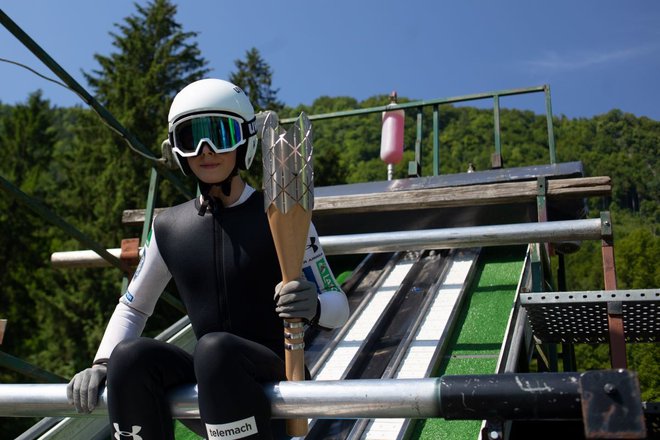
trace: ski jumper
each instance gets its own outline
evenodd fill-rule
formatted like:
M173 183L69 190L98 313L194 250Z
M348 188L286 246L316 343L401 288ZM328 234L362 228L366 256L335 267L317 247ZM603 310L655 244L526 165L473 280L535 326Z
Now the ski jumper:
M133 278L111 318L95 359L95 363L108 360L108 406L115 439L143 438L173 439L171 415L166 398L168 389L184 384L197 383L201 418L208 438L272 438L269 402L263 393L263 383L285 380L282 320L275 311L273 296L276 284L281 281L281 273L266 214L262 194L247 186L238 202L228 208L212 202L206 215L199 215L200 201L195 199L164 211L155 218L151 234ZM198 343L192 355L175 346L148 338L139 338L147 318L152 314L158 298L172 277L185 305ZM313 225L310 229L303 267L305 277L316 284L319 304L318 325L325 328L339 327L346 321L348 312L347 300L330 271Z

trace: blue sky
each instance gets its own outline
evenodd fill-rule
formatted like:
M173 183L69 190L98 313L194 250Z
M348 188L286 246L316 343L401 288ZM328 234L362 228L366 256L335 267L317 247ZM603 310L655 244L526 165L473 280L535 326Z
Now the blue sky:
M235 69L234 61L256 46L274 71L274 86L279 89L278 97L288 105L311 104L319 96L350 96L359 100L397 90L398 94L417 101L546 84L551 86L553 114L571 117L591 117L616 108L660 121L660 3L656 0L505 1L341 0L326 1L300 0L267 1L179 0L177 18L184 30L198 32L198 44L213 71L211 75L224 78ZM92 55L108 55L115 51L110 34L125 17L136 13L133 0L5 0L0 8L86 88L82 73L99 68ZM53 105L66 106L82 103L74 94L10 63L0 63L0 102L10 104L26 101L28 94L40 88ZM42 73L54 76L4 28L0 26L0 57L28 65ZM501 106L544 112L543 94L502 98ZM471 105L492 106L491 101L479 101Z

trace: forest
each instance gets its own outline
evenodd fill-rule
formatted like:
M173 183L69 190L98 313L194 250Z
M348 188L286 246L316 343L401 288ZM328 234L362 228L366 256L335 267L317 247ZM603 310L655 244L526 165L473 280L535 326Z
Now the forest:
M116 26L114 53L95 55L99 70L84 73L92 94L150 152L138 154L90 108L83 104L65 109L53 105L37 90L17 105L0 104L0 147L4 155L0 165L0 310L0 319L8 320L1 351L57 375L63 383L77 371L89 365L121 291L122 273L115 268L87 269L53 269L49 258L53 252L85 249L80 242L27 207L11 188L16 189L108 249L118 247L123 238L139 237L141 229L123 226L122 210L145 208L151 168L161 156L161 143L167 136L167 112L175 93L193 80L212 75L191 31L184 30L176 20L176 6L167 0L152 0ZM657 288L660 284L660 240L657 227L660 216L659 166L660 122L614 109L590 118L570 118L560 115L553 118L558 162L582 161L587 176L611 176L613 184L612 197L589 200L588 217L596 217L605 209L613 215L619 289ZM315 186L386 180L386 165L379 159L380 113L314 122ZM489 169L493 150L493 110L466 106L441 105L439 114L440 174L465 172L471 163L478 170ZM276 110L282 118L306 111L309 115L386 105L387 93L360 101L350 97L319 96L313 103L292 108L279 102L271 68L255 47L245 51L245 59L234 61L235 70L229 79L247 91L257 110ZM549 163L546 116L505 107L500 118L503 160L506 167ZM567 257L568 290L596 290L604 288L599 243L589 242ZM644 400L660 401L660 347L656 344L631 344L628 354L630 368L638 371ZM165 207L182 202L196 192L193 180L178 176L187 193L164 178L158 189L158 206ZM607 346L577 346L579 369L608 367ZM407 178L407 163L414 158L416 113L406 112L405 157L395 168L395 178ZM180 309L161 301L145 332L153 336L183 315ZM422 175L432 175L432 114L423 113ZM0 420L0 431L18 434L35 420ZM43 381L0 367L1 383ZM260 186L259 167L254 167L246 178L254 185ZM400 97L401 103L435 97Z

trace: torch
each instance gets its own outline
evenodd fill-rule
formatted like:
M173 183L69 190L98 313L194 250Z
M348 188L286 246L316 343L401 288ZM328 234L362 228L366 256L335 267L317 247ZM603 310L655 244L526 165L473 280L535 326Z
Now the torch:
M270 226L281 270L283 285L300 277L313 206L312 130L310 121L303 111L288 132L278 126L276 118L266 118L262 132L264 200ZM287 380L299 381L305 379L304 352L304 324L301 319L285 319L284 325L285 363ZM293 419L287 421L287 433L292 436L304 436L307 432L307 419Z

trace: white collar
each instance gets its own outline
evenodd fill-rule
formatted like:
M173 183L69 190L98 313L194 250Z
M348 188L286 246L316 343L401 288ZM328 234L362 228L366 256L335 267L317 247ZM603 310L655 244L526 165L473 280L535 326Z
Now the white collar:
M238 200L232 204L226 207L233 207L241 204L245 202L255 191L255 189L246 183L242 193Z

